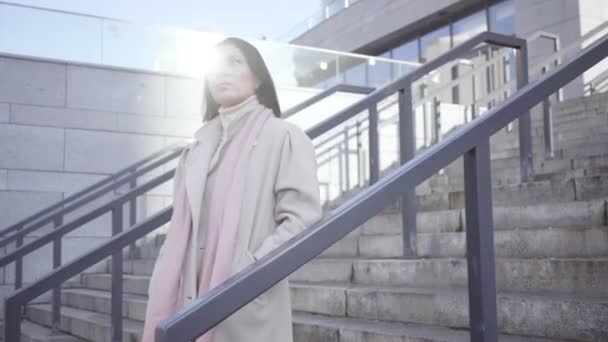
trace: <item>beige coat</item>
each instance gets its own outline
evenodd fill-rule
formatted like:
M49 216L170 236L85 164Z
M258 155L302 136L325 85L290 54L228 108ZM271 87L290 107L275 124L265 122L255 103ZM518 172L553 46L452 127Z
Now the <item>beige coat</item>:
M233 275L273 250L321 218L322 212L317 174L317 165L313 146L309 137L296 125L275 117L270 117L265 123L251 151L239 222L233 267ZM284 279L215 327L215 342L293 342L291 304L288 280ZM195 134L197 141L190 147L185 159L180 160L175 177L185 177L193 219L193 227L199 227L201 202L203 198L208 164L220 140L222 129L218 116L201 127ZM195 298L196 290L196 273L194 258L197 254L198 229L193 229L187 263L182 279L184 283L184 295ZM184 305L191 304L187 299Z

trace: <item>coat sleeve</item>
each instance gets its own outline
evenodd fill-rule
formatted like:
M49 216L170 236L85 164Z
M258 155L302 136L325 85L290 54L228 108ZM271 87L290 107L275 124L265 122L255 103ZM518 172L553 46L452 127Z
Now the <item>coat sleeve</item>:
M262 257L321 219L322 215L322 209L320 201L320 193L318 180L316 156L311 139L297 126L290 124L282 142L279 162L274 185L275 204L274 217L278 225L274 232L265 238L253 255L256 260Z

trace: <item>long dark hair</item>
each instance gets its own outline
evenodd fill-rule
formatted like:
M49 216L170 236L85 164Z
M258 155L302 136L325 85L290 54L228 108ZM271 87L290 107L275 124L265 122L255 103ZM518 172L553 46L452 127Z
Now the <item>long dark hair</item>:
M252 72L261 85L256 89L256 93L259 103L272 110L276 117L281 117L281 111L273 80L265 63L259 51L251 44L246 41L239 38L230 37L217 44L216 48L229 44L239 49L243 55ZM214 100L205 81L204 90L204 95L206 103L205 111L203 114L203 122L210 120L217 116L220 105Z

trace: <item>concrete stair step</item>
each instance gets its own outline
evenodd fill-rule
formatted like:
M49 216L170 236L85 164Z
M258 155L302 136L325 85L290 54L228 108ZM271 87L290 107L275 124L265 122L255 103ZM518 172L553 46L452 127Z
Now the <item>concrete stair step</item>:
M521 205L531 205L539 203L558 203L583 200L602 199L608 197L608 175L603 175L584 176L566 180L560 179L548 179L518 184L506 184L492 187L492 202L494 206L504 206L516 204ZM445 191L417 195L418 207L419 211L431 211L439 209L453 209L464 208L465 198L463 190Z
M106 314L69 307L64 305L61 309L60 329L70 334L86 340L100 342L111 342L111 331L111 316ZM25 313L26 318L40 325L50 326L52 313L50 304L31 304L26 306ZM143 327L143 322L131 320L123 319L123 332L122 341L127 342L140 341Z
M608 297L608 289L605 285L608 281L608 258L568 259L551 258L543 259L518 259L496 258L496 267L497 289L502 292L518 292L574 294L595 297ZM423 287L436 288L467 288L467 263L465 258L446 258L444 259L415 259L411 260L387 259L358 259L353 262L353 283L366 285Z
M533 165L535 174L555 173L563 171L567 171L585 168L599 167L608 168L608 143L604 144L587 146L582 147L574 151L556 150L555 158L550 160L536 157ZM493 183L496 184L496 179L508 178L509 177L520 180L520 161L518 153L516 156L507 158L498 158L491 161ZM447 177L464 182L463 173L462 160L444 169Z
M493 176L493 206L501 206L517 204L524 205L529 204L585 200L608 197L608 173L602 173L606 167L601 166L590 168L590 176L586 171L582 171L582 175L573 172L574 178L561 177L557 174L541 174L537 180L525 183L519 183L519 168L505 170L502 178ZM463 184L462 169L449 174L437 175L433 176L417 187L418 211L428 211L448 209L464 208L464 193L461 187L454 187ZM351 189L340 197L324 205L324 211L331 211L366 188L365 186ZM593 161L602 165L603 159Z
M559 116L574 113L606 112L606 105L608 98L605 93L598 93L600 94L589 95L591 96L580 97L569 99L562 101L553 105L554 113Z
M519 205L493 207L493 225L495 230L508 230L518 228L570 227L604 226L608 224L608 204L606 200L592 200L588 201L575 201L559 203L544 203L533 205ZM417 213L417 233L462 232L466 227L466 213L464 209L446 209ZM359 229L362 235L391 234L400 234L402 230L401 216L396 205L367 220Z
M470 336L467 330L460 329L453 329L445 327L419 324L412 324L392 322L384 322L373 320L345 317L336 317L298 312L294 312L293 316L294 328L294 342L393 342L419 341L432 342L470 342ZM500 342L546 342L559 340L500 334L499 338Z
M564 115L557 115L553 114L552 118L554 130L559 130L565 127L570 127L574 126L578 123L588 123L588 122L596 124L608 123L608 112L604 111L589 111L587 112L579 112L571 113ZM542 131L543 125L543 119L542 115L539 115L537 120L533 120L533 128L541 129Z
M440 289L379 286L366 286L334 283L312 284L291 282L292 298L295 311L335 316L408 323L436 325L455 328L468 328L468 295L466 289ZM579 341L603 341L608 339L608 298L591 298L575 295L515 293L498 293L497 301L499 329L502 333L560 339L573 339Z
M126 294L142 295L147 297L150 277L149 275L143 275L123 274L123 292ZM111 274L107 273L91 273L91 274L82 274L82 286L88 289L106 291L111 291Z
M597 154L606 153L606 146L608 142L604 141L595 141L598 139L584 138L583 139L579 139L564 141L554 141L553 150L555 156L563 158L569 157L584 156L592 153ZM519 143L514 147L506 147L504 146L493 148L490 157L492 160L504 158L519 158ZM545 143L544 142L536 142L532 147L532 151L534 154L534 161L536 162L545 160Z
M106 291L87 288L75 288L62 291L62 304L74 308L111 315L111 291ZM147 295L138 295L130 293L123 293L123 317L132 320L144 321L146 305L148 299Z
M538 258L603 257L608 256L608 227L604 226L597 227L553 227L533 229L520 229L496 231L494 235L495 253L497 257L518 258ZM417 237L418 256L423 258L452 257L466 257L466 237L464 232L457 232L447 233L420 233ZM402 234L385 234L381 235L364 235L360 237L358 249L360 257L369 258L397 258L403 256L403 249Z
M65 333L59 332L53 332L51 328L26 320L21 320L21 342L86 342L86 340ZM0 337L0 341L4 341L3 337Z
M585 144L599 144L608 142L608 128L599 127L595 128L580 129L576 128L559 132L554 132L553 137L554 147L568 149L582 146ZM497 155L506 152L510 152L512 156L519 148L519 138L517 132L513 132L508 135L503 135L493 136L490 141L491 143L491 155ZM532 135L532 150L536 152L544 153L544 135Z
M322 259L310 261L289 277L290 282L319 283L350 283L364 285L420 287L439 288L451 288L456 287L467 288L467 263L465 258L436 258L434 259L356 259L352 260L336 259ZM555 258L537 259L496 258L496 267L497 287L499 291L558 293L608 297L608 289L605 285L608 281L608 258L564 259Z

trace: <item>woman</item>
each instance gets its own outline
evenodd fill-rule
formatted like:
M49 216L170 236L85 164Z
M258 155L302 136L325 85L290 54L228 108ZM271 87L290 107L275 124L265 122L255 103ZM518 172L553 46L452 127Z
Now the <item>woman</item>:
M174 180L174 207L169 229L152 274L148 291L149 296L143 335L143 342L153 342L154 330L158 323L206 293L320 219L322 215L314 149L310 138L298 127L280 118L280 108L272 79L260 54L251 44L237 38L228 38L217 45L218 56L217 63L207 77L205 89L206 111L203 125L195 134L196 141L185 149L179 160ZM272 341L289 342L293 341L290 293L287 278L278 283L199 338L196 342L265 342Z

